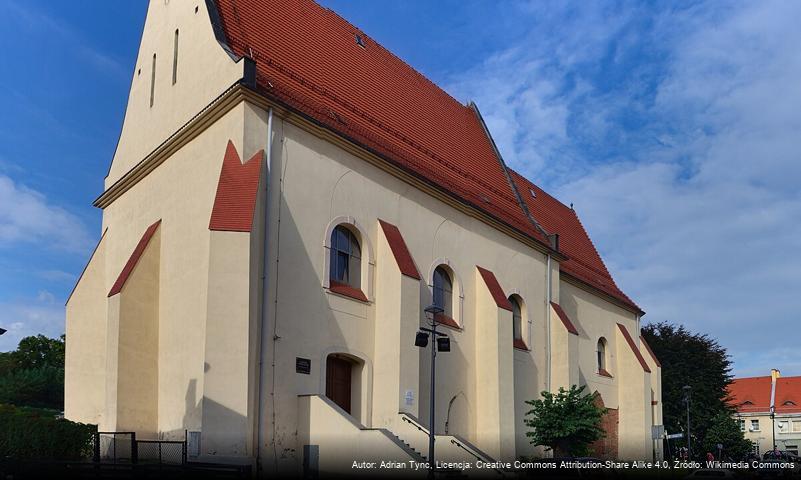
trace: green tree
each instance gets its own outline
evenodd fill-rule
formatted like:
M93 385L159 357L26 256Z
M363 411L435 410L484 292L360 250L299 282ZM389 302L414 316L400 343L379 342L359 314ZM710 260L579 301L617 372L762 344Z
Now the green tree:
M16 365L14 354L16 352L0 352L0 377L10 372L15 369Z
M33 369L46 366L64 367L65 344L65 336L63 335L57 339L47 337L40 334L39 335L26 337L20 340L15 355L15 359L17 368L26 369Z
M64 368L65 337L63 335L57 339L49 338L43 335L23 337L15 351L0 353L0 403L57 409L63 409Z
M16 370L0 377L0 404L4 403L13 405L46 408L62 410L64 401L64 372L63 368L47 365L40 368Z
M751 450L751 442L745 439L742 431L741 431L737 422L728 412L719 412L712 420L711 425L707 431L702 444L704 452L711 452L716 456L718 455L717 444L721 444L723 448L723 456L730 459L739 460L745 457Z
M645 326L642 330L642 335L651 347L662 366L662 398L664 426L671 433L686 431L686 405L683 401L683 385L691 386L690 416L692 436L696 443L693 449L694 456L701 454L698 443L698 439L705 439L708 431L714 423L713 419L719 414L732 415L734 409L727 403L728 395L726 388L731 380L731 362L725 349L707 335L692 333L683 327L662 322Z
M600 425L602 417L608 410L595 405L595 394L584 394L585 386L578 387L574 384L568 391L561 387L556 394L545 391L541 393L542 399L525 401L533 408L526 414L525 423L531 430L525 433L532 444L545 446L553 450L555 456L582 456L587 454L589 445L604 436L604 432Z

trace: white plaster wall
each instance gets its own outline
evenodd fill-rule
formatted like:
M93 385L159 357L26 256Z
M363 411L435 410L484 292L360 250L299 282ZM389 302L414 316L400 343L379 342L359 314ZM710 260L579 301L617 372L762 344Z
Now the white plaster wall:
M106 398L106 361L107 309L106 296L102 293L106 285L104 277L105 247L105 235L100 241L67 303L66 310L65 391L65 418L84 423L98 424L105 410Z
M623 324L631 331L635 342L639 341L639 327L634 313L629 312L594 294L569 282L562 280L559 302L579 332L579 382L587 385L590 393L597 390L602 396L607 408L617 408L620 373L616 371L617 353L616 337L617 323ZM602 336L607 340L606 357L607 370L614 378L608 378L597 374L597 342Z
M277 139L274 144L273 162L271 233L272 278L277 282L277 340L267 347L276 353L276 420L274 437L270 421L267 426L267 437L276 439L278 456L288 462L298 461L295 434L297 422L296 394L324 392L325 367L322 352L341 350L370 361L374 346L375 305L332 294L322 287L326 278L324 245L327 225L338 216L353 217L369 237L373 247L378 242L379 217L398 226L423 277L431 270L438 259L447 259L462 284L465 305L457 319L464 326L462 330L443 328L452 338L452 352L438 355L437 433L444 433L447 419L449 431L475 441L476 398L475 361L475 265L492 270L507 294L517 292L526 303L526 325L531 321L531 352L515 351L515 376L525 383L525 394L515 398L533 397L545 387L543 379L532 366L545 364L545 256L471 217L464 214L324 140L288 122L276 120ZM420 351L419 406L428 404L428 351ZM313 358L311 376L294 373L295 357ZM432 301L427 279L420 284L420 310ZM421 408L421 421L428 423L426 408ZM516 444L526 448L524 438L518 437ZM456 398L448 418L448 402ZM275 262L276 249L280 247L280 260ZM276 231L280 207L280 234ZM376 382L374 392L385 387ZM507 347L512 352L511 332ZM365 401L373 403L371 391Z
M235 62L216 40L204 0L150 0L136 63L132 72L131 86L122 129L112 164L105 182L106 189L135 165L243 75L243 61ZM177 81L173 84L173 63L175 29L179 30ZM154 52L156 56L156 70L153 107L150 106L151 78Z
M208 225L227 141L232 139L242 159L249 159L256 151L254 147L242 147L247 141L244 124L251 111L242 102L178 151L104 210L103 227L108 228L105 267L106 293L118 275L146 228L160 218L161 249L159 319L159 403L159 434L167 438L184 438L184 429L195 430L201 427L201 403L204 373L210 240ZM246 242L240 246L247 259L249 246ZM240 414L249 415L247 409Z

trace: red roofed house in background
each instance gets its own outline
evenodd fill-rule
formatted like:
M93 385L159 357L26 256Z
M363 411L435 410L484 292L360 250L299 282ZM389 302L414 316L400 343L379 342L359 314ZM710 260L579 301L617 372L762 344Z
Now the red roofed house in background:
M734 379L727 388L730 397L729 404L736 409L736 417L746 438L753 443L755 453L760 456L774 448L798 455L801 442L801 376L789 377L782 377L777 369L772 371L770 376L739 378ZM775 418L770 417L773 411Z
M70 419L98 424L101 431L134 431L139 439L187 440L191 461L250 464L263 473L350 472L352 459L422 460L428 428L435 430L438 460L507 460L550 453L529 444L524 423L525 401L569 385L586 385L610 411L603 424L608 434L595 455L640 460L661 459L661 443L651 440L652 426L662 424L660 364L638 335L643 311L615 282L575 212L506 166L475 104L456 100L352 24L310 0L150 1L119 141L96 206L103 210L103 236L67 304L66 415ZM423 310L434 302L444 311L437 318L451 339L451 351L438 356L434 426L429 419L428 353L414 346L416 331L428 322Z

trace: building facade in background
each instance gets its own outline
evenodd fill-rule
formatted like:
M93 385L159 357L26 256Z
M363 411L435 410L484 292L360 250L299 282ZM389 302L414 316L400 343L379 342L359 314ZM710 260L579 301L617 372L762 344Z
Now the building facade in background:
M435 318L451 339L451 351L437 356L436 434L439 459L472 461L547 455L527 442L524 401L572 384L585 385L609 411L603 423L608 436L594 446L596 456L629 459L661 458L661 443L652 440L652 426L662 424L660 364L640 336L641 309L618 288L574 212L504 164L475 104L462 104L333 12L307 0L153 1L149 6L119 142L96 207L103 209L103 234L67 304L66 417L99 425L102 431L136 431L138 438L182 439L188 429L191 449L201 461L256 463L266 471L349 470L352 459L421 460L427 449L429 390L429 351L415 347L415 333L427 323L424 308L435 303L444 311Z
M729 387L730 403L736 410L736 417L745 436L754 445L754 453L761 456L775 448L798 456L801 443L801 376L789 377L781 377L778 370L773 370L771 376L743 378L734 379Z

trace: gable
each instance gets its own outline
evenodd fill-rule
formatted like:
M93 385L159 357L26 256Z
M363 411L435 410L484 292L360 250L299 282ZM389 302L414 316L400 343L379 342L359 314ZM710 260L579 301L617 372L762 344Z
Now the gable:
M106 190L160 145L224 91L243 77L244 62L231 56L220 44L215 35L211 18L214 14L214 2L210 3L211 13L205 1L197 2L150 0L136 61L133 69L127 104L121 132L105 183Z

